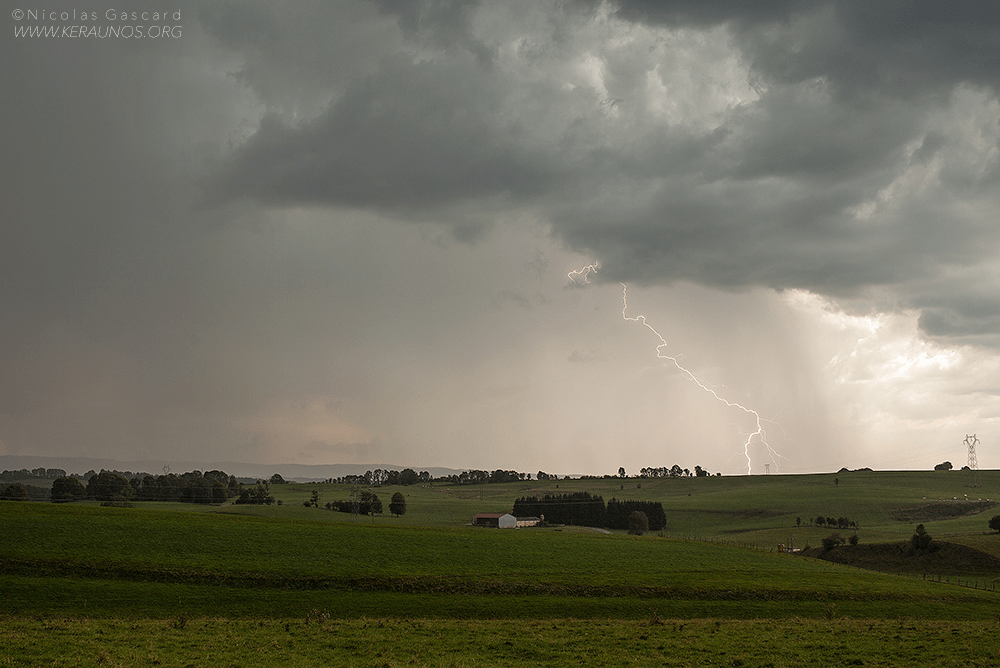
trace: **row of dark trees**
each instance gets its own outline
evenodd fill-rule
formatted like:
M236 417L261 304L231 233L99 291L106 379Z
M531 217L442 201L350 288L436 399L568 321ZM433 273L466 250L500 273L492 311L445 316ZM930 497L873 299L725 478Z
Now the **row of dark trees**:
M41 487L32 485L26 485L19 483L13 483L6 485L0 484L0 500L29 501L47 501L49 498L49 489L45 487Z
M417 472L407 467L401 471L377 469L367 471L363 474L349 474L341 477L327 479L331 483L372 486L388 485L403 486L431 482L433 479L429 472L425 471Z
M512 470L503 470L499 469L494 471L474 470L464 471L458 474L439 477L436 481L457 485L503 483L511 483L526 480L531 480L531 474L519 472ZM538 474L540 479L549 480L550 476L540 471Z
M611 499L606 506L602 497L598 495L593 496L588 492L574 492L569 494L522 497L515 501L512 515L519 517L544 517L545 523L597 527L606 527L614 529L629 529L629 516L636 511L644 513L648 520L648 529L655 531L662 530L666 525L665 513L660 502Z
M617 500L613 498L607 503L607 527L614 529L631 530L629 519L633 512L642 512L648 520L648 530L655 531L662 530L666 525L666 518L662 503L650 501L628 500Z
M593 496L588 492L574 492L569 494L522 497L514 502L513 515L520 517L544 517L545 523L562 524L595 527L605 527L607 519L607 511L603 498L599 495Z
M339 500L328 503L324 506L328 509L340 512L357 514L362 515L374 515L383 513L383 509L382 502L376 494L367 490L359 490L351 494L351 498L344 500ZM405 500L404 503L404 508L403 512L405 512Z
M55 468L36 468L34 469L6 470L0 472L0 481L4 482L17 481L36 479L43 479L50 480L67 476L66 470Z
M353 474L327 479L328 483L371 486L406 486L416 484L426 484L434 482L456 485L501 483L510 483L533 479L533 474L501 469L492 471L470 470L435 478L427 471L418 472L410 468L395 470L378 468L361 474ZM174 489L185 487L195 475L217 480L228 488L227 497L231 498L239 494L236 479L220 471L210 471L203 474L197 471L179 475L169 474L154 477L149 474L115 470L111 471L129 481L139 500L180 500ZM65 477L74 477L86 483L100 474L92 470L83 475L68 476L63 469L49 469L40 468L1 472L0 481L19 481L33 479L57 479ZM145 499L139 489L146 485L146 478L154 478L149 494L156 498ZM539 471L535 474L538 480L559 480L557 475ZM271 485L282 484L286 482L277 472L267 480ZM182 479L181 483L175 482L176 477ZM160 480L171 476L175 479Z
M120 473L111 471L103 471L89 479L86 486L87 497L99 500L129 500L195 503L223 503L230 498L240 495L244 490L235 477L218 470L204 472L194 471L181 474L145 475L135 477L130 480ZM60 491L74 478L63 478L53 482L54 496L58 482ZM67 500L63 496L58 500Z
M684 477L708 477L712 475L711 473L699 466L695 466L693 472L686 468L681 468L677 463L670 467L645 467L640 470L639 477L646 478L658 478L669 477L673 478ZM625 477L624 473L624 469L619 469L620 477Z
M699 466L695 466L693 471L686 468L681 468L677 463L670 467L643 467L640 471L638 476L628 476L624 467L620 467L617 475L606 474L602 476L582 476L583 479L623 479L631 477L634 478L667 478L696 477L708 477L713 475L708 471ZM715 476L721 476L721 473L716 473Z
M435 478L427 471L418 472L408 468L401 471L377 469L367 471L363 474L351 474L326 480L330 483L371 486L406 486L416 484L440 483L454 485L510 483L532 479L532 474L510 470L468 470L458 473ZM537 480L559 480L557 475L539 471L537 475Z
M846 529L848 528L852 528L856 529L858 527L857 522L848 518L842 517L835 518L831 517L825 517L821 515L815 518L814 523L818 526L826 526Z
M258 481L255 487L241 487L240 493L234 504L267 505L271 505L276 501L270 492L270 484L266 481Z
M15 483L0 487L0 498L15 500L32 500L62 502L92 499L104 502L163 501L190 503L223 503L231 498L238 497L235 503L266 504L275 503L270 493L268 482L258 482L256 487L245 488L235 477L218 470L205 472L195 471L179 474L152 475L148 474L135 474L130 478L124 472L103 470L83 478L86 484L77 476L62 476L54 479L50 489Z
M374 493L367 490L359 490L352 493L352 497L347 500L339 500L326 503L324 507L329 510L335 510L339 512L347 512L361 514L379 514L383 513L381 500ZM389 505L389 511L398 517L406 513L406 502L405 497L402 493L397 491L393 495ZM302 504L306 507L320 508L319 492L315 490L311 493L311 498Z

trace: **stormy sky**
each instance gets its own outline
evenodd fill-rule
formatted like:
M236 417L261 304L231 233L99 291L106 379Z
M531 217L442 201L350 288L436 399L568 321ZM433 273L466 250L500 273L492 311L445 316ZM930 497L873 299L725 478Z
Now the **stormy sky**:
M908 468L966 462L965 435L978 433L980 468L1000 466L1000 15L989 3L883 2L406 1L137 3L124 18L111 2L12 4L3 14L0 198L0 454L305 464L361 463L600 474L677 464L726 474ZM726 402L757 411L767 438L753 438L755 417ZM24 36L33 27L55 27L56 37ZM657 353L672 356L702 387Z

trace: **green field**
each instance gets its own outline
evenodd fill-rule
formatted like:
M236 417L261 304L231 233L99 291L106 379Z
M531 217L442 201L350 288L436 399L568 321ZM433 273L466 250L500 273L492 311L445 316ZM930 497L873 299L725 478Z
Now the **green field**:
M455 527L467 524L478 512L510 512L516 497L586 491L604 498L662 501L667 514L666 537L725 540L749 545L770 546L792 542L797 546L816 544L831 531L810 524L818 515L849 518L859 523L858 537L867 543L907 540L917 523L923 523L933 535L986 533L988 517L1000 513L1000 505L985 514L942 519L927 515L925 519L902 521L893 518L897 511L908 508L961 507L965 498L1000 501L1000 471L980 471L981 487L969 488L964 471L917 471L895 472L854 471L840 474L741 476L691 478L566 480L495 485L382 487L375 490L386 506L393 493L401 492L407 497L408 513L399 519L387 515L375 519L375 523L410 526ZM226 511L282 517L314 518L329 511L301 508L314 490L320 492L320 503L349 497L349 485L293 484L272 486L273 495L284 503L282 507L250 508L229 505ZM350 516L331 512L325 520L347 522Z
M995 665L1000 604L995 572L958 586L962 573L948 573L948 583L877 572L776 552L777 543L818 544L832 529L810 526L808 518L821 515L855 519L862 544L906 540L921 517L931 535L1000 555L1000 535L988 531L987 521L1000 507L964 517L954 497L994 498L1000 475L987 470L981 488L965 488L961 472L858 472L835 475L733 477L651 480L569 480L461 487L376 488L385 505L395 490L407 495L407 514L352 520L350 515L301 506L316 489L322 503L349 495L349 487L321 484L275 485L271 490L283 504L261 507L145 503L133 508L105 508L95 504L0 503L0 617L0 665L249 665L248 652L265 665L916 665ZM497 531L466 526L474 513L509 511L518 495L582 491L604 496L662 501L669 521L663 535L629 536L576 527Z

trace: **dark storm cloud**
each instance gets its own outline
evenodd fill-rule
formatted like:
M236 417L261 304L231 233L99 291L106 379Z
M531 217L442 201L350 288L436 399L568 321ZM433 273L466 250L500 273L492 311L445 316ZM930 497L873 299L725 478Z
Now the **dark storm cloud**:
M404 43L391 22L363 3L331 3L311 0L292 3L258 2L219 2L201 3L188 14L197 17L198 25L219 45L239 56L240 64L229 72L232 78L253 91L257 98L271 109L294 115L298 113L312 114L329 103L348 82L373 71L379 58L400 48Z
M378 74L355 83L319 118L290 127L274 114L265 116L253 137L233 155L231 167L221 186L231 194L276 203L340 204L391 208L440 205L459 200L509 194L522 199L537 194L554 171L551 157L518 141L515 127L509 127L495 111L503 105L502 93L490 87L475 63L417 63L395 58L383 62Z
M795 12L807 11L819 3L790 0L768 0L750 3L737 1L701 2L697 0L683 0L659 2L655 0L637 0L616 2L618 14L628 20L653 24L691 26L701 28L705 28L724 23L752 24L777 22L785 20Z
M374 0L374 4L383 12L397 17L399 27L408 38L426 42L437 48L448 49L457 46L474 54L481 65L489 66L492 62L495 54L494 50L480 39L476 38L471 28L472 15L481 4L478 0L440 0L432 2L409 2L405 0Z
M1000 81L1000 8L988 3L893 0L875 3L859 1L819 2L720 2L621 0L617 4L619 15L632 21L665 26L705 28L723 24L731 27L757 69L777 82L796 83L817 77L828 78L838 91L848 95L876 92L880 95L891 94L911 98L927 90L942 89L945 93L958 81L995 87Z
M514 43L488 4L458 2L375 3L381 12L394 19L410 50L368 58L356 77L337 85L333 103L306 121L275 112L266 114L253 136L227 158L215 183L217 193L278 205L311 204L444 214L450 207L470 203L498 219L512 207L532 206L568 246L602 261L600 280L664 283L685 280L726 288L804 288L835 297L859 296L872 286L894 290L896 308L926 308L947 293L932 286L934 277L951 265L972 266L1000 250L998 234L967 203L987 212L997 201L998 171L989 146L996 143L996 122L987 115L972 132L943 117L995 104L1000 74L1000 14L992 7L930 3L632 2L616 2L608 21L620 20L622 35L649 49L610 46L606 37L574 45L573 36L595 21L593 4L566 4ZM650 56L665 38L628 32L628 28L724 30L750 86L748 100L672 122L650 111L649 77L662 81L668 103L690 92L658 70L676 54L667 48L659 61ZM921 321L928 334L956 340L994 322L990 314L974 320L930 309ZM280 71L261 45L240 44L257 72ZM599 84L566 75L588 58L602 68ZM904 192L924 167L936 169L936 183ZM716 79L688 81L687 89L728 85L727 75L709 71ZM987 158L984 170L969 168L969 148Z

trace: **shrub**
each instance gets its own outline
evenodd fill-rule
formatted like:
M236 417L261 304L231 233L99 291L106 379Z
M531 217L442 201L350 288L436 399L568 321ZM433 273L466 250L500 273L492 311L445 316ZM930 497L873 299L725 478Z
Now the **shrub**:
M18 483L8 485L4 488L0 489L0 499L19 501L25 501L29 500L29 495L27 489L22 485Z
M991 518L988 525L993 530L1000 532L1000 515L996 515Z
M103 501L100 505L104 507L133 508L134 504L130 501L126 499L115 499Z
M825 551L829 551L840 545L844 543L844 539L838 533L834 533L829 536L821 540Z
M641 511L636 510L629 515L628 522L628 534L633 535L642 535L649 530L649 522L645 513Z

